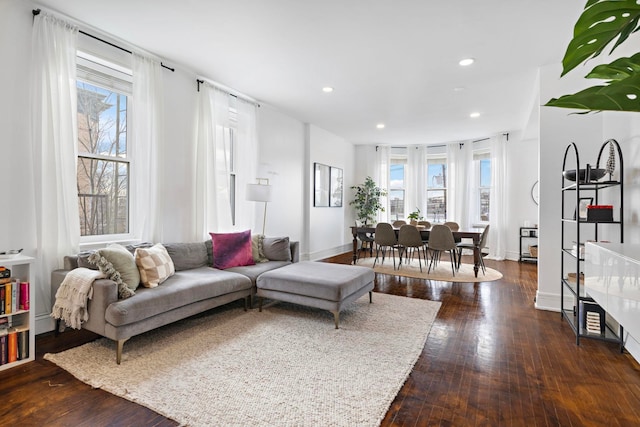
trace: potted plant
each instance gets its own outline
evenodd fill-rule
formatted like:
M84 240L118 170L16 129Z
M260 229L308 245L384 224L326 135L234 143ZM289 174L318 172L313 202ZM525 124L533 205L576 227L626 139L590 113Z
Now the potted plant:
M640 29L640 4L635 0L588 0L582 13L574 27L574 35L564 55L562 77L580 64L599 55L609 44L615 40L610 54L632 34ZM640 85L640 52L628 57L619 58L610 63L596 66L586 77L605 80L604 84L591 87L576 93L549 100L545 105L591 111L640 111L637 89Z
M407 217L407 219L411 220L411 223L414 224L418 221L423 219L423 217L419 208L416 207L416 211L411 212Z
M386 190L379 188L371 177L367 177L364 183L360 185L352 186L351 189L355 190L355 197L349 204L355 206L357 218L365 224L370 224L374 222L378 211L385 211L384 207L380 202L380 198L386 195Z

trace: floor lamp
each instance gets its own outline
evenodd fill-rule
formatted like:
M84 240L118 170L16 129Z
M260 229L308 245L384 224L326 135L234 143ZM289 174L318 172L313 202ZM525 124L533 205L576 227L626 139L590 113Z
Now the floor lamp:
M264 235L265 230L266 220L267 203L271 201L271 185L269 185L269 180L266 178L257 178L257 184L247 184L247 192L246 199L249 201L264 202L264 210L263 225L262 234Z

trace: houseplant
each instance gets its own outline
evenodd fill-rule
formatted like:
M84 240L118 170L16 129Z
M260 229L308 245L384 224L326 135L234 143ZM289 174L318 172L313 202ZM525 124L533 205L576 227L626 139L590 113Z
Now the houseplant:
M640 29L640 4L635 0L588 0L584 10L574 27L574 35L563 58L563 76L580 64L598 56L615 39L609 55L632 34ZM586 77L605 80L604 84L591 87L576 93L549 100L545 105L559 107L586 110L584 114L591 111L640 111L640 52L628 57L619 58L610 63L596 66Z
M407 217L409 219L413 221L418 221L423 219L423 217L419 208L416 207L416 211L411 212Z
M385 211L384 207L381 203L380 198L386 195L386 190L379 188L371 177L367 177L363 184L350 187L355 190L354 200L352 200L349 204L355 206L357 218L365 224L370 224L374 222L378 211Z

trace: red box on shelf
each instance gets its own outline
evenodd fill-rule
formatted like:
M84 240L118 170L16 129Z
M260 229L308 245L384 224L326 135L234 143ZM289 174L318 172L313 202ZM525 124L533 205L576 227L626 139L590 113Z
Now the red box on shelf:
M609 222L613 221L613 205L587 205L587 221L596 221Z

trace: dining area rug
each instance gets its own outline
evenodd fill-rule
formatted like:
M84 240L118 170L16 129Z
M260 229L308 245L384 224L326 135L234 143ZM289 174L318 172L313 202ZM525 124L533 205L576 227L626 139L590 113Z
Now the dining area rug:
M238 305L231 304L131 338L125 343L122 364L115 363L116 343L104 338L55 354L46 354L45 359L51 361L86 383L149 408L183 425L194 426L236 426L259 425L282 426L379 426L422 351L441 303L373 292L372 304L366 294L341 311L340 329L334 329L333 314L327 311L285 303L270 305L259 312L255 308L246 312Z
M461 263L459 270L452 274L451 262L442 260L429 272L428 265L422 259L422 272L417 259L412 259L408 264L404 259L402 265L398 268L400 258L396 257L394 269L393 258L386 257L383 264L380 257L374 268L374 263L375 257L367 257L358 259L356 265L370 267L377 273L430 280L452 282L467 282L474 283L494 281L503 277L501 272L487 267L484 274L481 268L478 272L478 277L475 276L472 264Z

